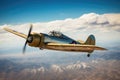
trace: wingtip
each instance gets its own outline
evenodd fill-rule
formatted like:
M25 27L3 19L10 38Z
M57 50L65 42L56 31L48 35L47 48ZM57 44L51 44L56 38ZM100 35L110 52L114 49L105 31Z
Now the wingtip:
M97 45L98 50L109 50L107 49L102 47L98 47Z
M4 30L10 29L7 27L2 27L3 31Z

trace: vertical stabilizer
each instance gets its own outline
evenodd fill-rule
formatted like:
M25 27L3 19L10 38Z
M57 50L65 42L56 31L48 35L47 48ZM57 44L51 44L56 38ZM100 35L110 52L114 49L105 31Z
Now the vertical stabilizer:
M94 35L90 35L87 39L85 43L83 44L90 45L95 45L95 39ZM89 51L87 52L90 53L91 53L95 50L91 50ZM90 55L91 54L86 55L89 57Z
M90 35L87 39L85 43L83 44L90 45L95 45L95 39L94 35Z

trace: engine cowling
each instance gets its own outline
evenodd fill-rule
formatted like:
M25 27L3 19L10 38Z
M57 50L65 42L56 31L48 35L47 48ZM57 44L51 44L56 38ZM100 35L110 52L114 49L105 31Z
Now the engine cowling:
M43 34L39 33L41 34L34 33L30 35L32 36L32 42L28 42L28 45L34 47L40 47L41 48L44 44L44 38Z

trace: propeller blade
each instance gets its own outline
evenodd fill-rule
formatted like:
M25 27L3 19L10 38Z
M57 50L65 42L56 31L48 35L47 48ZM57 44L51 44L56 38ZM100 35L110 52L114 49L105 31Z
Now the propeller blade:
M27 39L23 48L23 54L25 54L26 47L27 43Z
M30 36L32 29L32 24L31 24L28 34L25 44L23 48L23 54L25 54L26 48L27 43L29 42L28 39L31 35Z
M29 37L32 30L32 23L29 30L28 37Z

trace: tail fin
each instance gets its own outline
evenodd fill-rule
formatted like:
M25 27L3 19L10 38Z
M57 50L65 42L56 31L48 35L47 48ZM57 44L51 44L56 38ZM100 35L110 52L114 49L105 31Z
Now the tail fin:
M95 45L95 41L96 43L94 35L90 35L87 39L85 43L83 44L90 45Z
M94 35L90 35L87 39L85 43L83 44L90 45L95 45L95 39ZM91 53L95 50L91 50L87 53ZM88 58L90 55L91 54L88 54Z
M93 45L93 50L89 50L88 53L88 55L86 56L90 57L90 53L91 53L95 50L106 50L106 49L101 47L95 46L96 42L94 35L90 35L87 39L85 43L83 44L91 46L91 49Z

